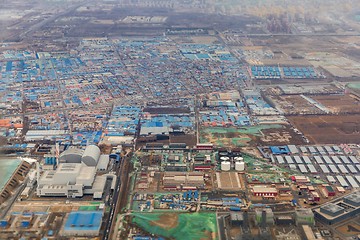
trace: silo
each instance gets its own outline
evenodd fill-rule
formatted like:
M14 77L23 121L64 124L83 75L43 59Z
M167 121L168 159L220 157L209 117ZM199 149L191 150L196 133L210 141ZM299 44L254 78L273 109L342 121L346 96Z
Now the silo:
M221 170L224 171L230 171L231 167L231 163L227 161L223 161L222 163L221 161Z
M243 162L235 162L235 170L238 171L244 171L245 167L245 163Z
M243 157L241 157L237 156L239 157L234 157L234 161L237 162L242 162L244 160Z

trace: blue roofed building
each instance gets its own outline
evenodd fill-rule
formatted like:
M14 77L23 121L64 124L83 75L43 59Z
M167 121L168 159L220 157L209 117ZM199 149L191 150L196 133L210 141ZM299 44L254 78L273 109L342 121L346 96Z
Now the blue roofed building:
M102 211L79 211L75 212L72 212L68 214L62 233L65 236L98 236L99 234L102 221L103 213Z

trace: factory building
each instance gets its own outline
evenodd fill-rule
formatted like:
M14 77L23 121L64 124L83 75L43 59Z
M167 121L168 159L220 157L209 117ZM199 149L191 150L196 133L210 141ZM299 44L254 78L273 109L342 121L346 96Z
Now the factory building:
M295 210L295 222L297 226L303 225L307 225L314 226L315 222L314 218L314 214L311 209L307 209L303 208L301 209L299 209Z
M271 208L266 208L262 209L256 209L255 212L255 219L257 224L259 225L263 224L270 225L274 225L275 221L274 220L274 216L273 212Z
M327 224L330 225L340 222L358 215L360 214L360 201L359 192L356 192L346 196L341 200L334 203L329 203L320 207L321 208L315 209L315 217Z
M276 188L263 186L256 186L252 187L252 192L254 196L259 196L273 198L271 197L276 197L278 194L278 192Z
M100 149L95 145L90 145L86 147L82 156L81 161L88 166L96 166L100 157Z
M99 235L100 229L102 222L103 212L101 211L79 211L77 212L72 212L68 214L66 221L62 230L60 233L64 236L85 236L83 237L97 236Z
M105 184L106 178L99 176L95 178L96 171L96 167L89 167L82 164L70 163L64 163L59 165L57 169L52 171L45 171L38 181L37 194L39 196L54 196L77 197L81 197L85 194L93 194L96 192L102 192L104 188Z
M200 172L165 172L163 179L163 185L165 189L172 190L170 189L177 190L189 190L193 189L204 188L205 184L204 179L204 174Z
M60 154L59 158L59 162L62 163L81 163L81 159L83 155L84 151L82 149L76 148L69 148Z
M85 194L94 194L97 196L102 195L106 180L106 177L102 176L96 176L96 170L106 170L109 162L109 155L100 155L100 149L94 145L89 145L84 151L76 149L70 149L62 153L60 157L61 161L55 170L50 170L44 171L41 177L39 167L37 170L38 177L37 196L46 196L81 197Z

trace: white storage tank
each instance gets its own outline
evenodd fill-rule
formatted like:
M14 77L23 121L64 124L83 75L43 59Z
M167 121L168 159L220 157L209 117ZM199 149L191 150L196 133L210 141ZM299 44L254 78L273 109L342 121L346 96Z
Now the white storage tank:
M244 171L245 169L245 163L243 162L235 162L235 170L238 171Z
M220 157L220 160L223 161L229 161L230 159L230 158L226 156L224 156Z
M236 162L240 162L244 160L243 157L235 157L234 160Z
M231 163L228 161L225 161L221 162L221 170L224 171L230 171L231 167Z

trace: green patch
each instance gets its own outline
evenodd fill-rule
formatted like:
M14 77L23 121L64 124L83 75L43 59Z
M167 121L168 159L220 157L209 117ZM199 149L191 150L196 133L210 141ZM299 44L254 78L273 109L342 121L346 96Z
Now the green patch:
M189 239L217 239L217 232L216 213L183 213L179 214L173 213L135 213L131 216L133 216L132 222L136 224L141 228L149 233L164 237L178 240Z
M79 211L96 211L98 208L98 206L91 205L89 206L81 206L79 207Z
M347 86L350 88L357 90L360 90L360 83L349 83Z

